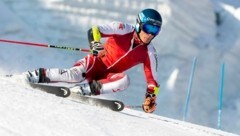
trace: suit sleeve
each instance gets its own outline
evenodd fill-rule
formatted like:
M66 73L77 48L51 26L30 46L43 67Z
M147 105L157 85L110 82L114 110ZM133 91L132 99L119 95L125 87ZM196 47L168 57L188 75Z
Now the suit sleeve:
M120 22L113 22L108 24L102 25L98 25L99 30L103 38L104 37L108 37L116 35L124 35L128 33L131 33L134 29L134 27L132 25Z
M88 40L90 44L92 41L96 41L99 42L102 37L109 37L117 35L122 35L133 32L134 30L134 26L132 25L120 22L112 22L112 23L101 25L96 25L89 29L88 32Z
M157 82L157 74L158 68L157 70L158 64L158 58L157 53L154 47L152 46L150 47L148 47L148 56L145 61L144 64L144 70L147 83L147 92L148 92L152 93L157 94L159 90L159 86L160 86Z

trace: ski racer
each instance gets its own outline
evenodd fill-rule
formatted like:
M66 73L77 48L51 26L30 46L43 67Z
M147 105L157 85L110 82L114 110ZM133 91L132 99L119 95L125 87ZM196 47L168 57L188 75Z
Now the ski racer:
M147 83L147 87L144 101L142 105L143 110L148 113L152 113L156 108L156 100L159 89L159 85L157 82L157 53L151 41L158 35L161 29L162 22L162 18L158 11L151 9L145 9L138 14L136 26L120 22L113 22L109 24L92 26L88 31L88 37L91 53L82 59L76 62L73 67L66 69L53 68L49 69L44 68L40 68L33 71L29 71L25 73L29 82L35 83L56 82L61 82L82 83L72 89L77 90L80 95L96 95L121 91L127 88L130 82L129 77L125 74L123 72L139 64L143 64L143 67ZM101 42L101 38L107 38L107 40L103 45Z

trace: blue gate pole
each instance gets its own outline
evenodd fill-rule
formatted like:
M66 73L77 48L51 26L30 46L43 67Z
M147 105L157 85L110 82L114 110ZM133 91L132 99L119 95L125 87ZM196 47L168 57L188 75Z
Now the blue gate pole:
M221 129L221 123L222 109L222 105L223 91L224 81L224 77L225 65L226 64L222 63L221 68L221 76L219 90L219 106L218 115L218 119L217 126L218 124L218 129Z
M187 96L185 105L184 110L183 121L185 121L187 116L188 108L190 97L192 85L194 75L195 71L196 64L197 60L197 57L194 57L192 65L192 69L189 82Z

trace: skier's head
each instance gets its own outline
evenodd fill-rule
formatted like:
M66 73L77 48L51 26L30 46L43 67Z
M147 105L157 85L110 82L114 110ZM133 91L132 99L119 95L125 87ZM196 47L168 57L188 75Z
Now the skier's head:
M135 29L138 34L142 31L146 32L145 33L153 35L154 37L159 34L159 33L161 29L162 22L162 18L159 12L153 9L143 9L145 10L141 11L138 15L136 24Z

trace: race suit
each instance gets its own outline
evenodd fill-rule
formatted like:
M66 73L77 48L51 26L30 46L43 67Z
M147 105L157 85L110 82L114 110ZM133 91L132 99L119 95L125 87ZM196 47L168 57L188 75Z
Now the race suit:
M84 58L76 62L71 69L47 69L46 76L52 81L78 82L82 82L84 81L91 82L92 80L96 80L102 83L103 87L100 93L107 93L121 91L127 88L130 82L129 77L125 74L123 72L139 64L143 64L143 68L144 70L147 83L147 91L153 93L157 90L159 86L157 82L157 63L158 65L157 55L156 51L152 43L145 45L139 40L138 35L135 31L134 26L132 25L119 22L114 22L104 25L99 25L97 26L102 38L107 38L107 40L104 44L105 52L104 56L93 56L92 54L88 55Z

